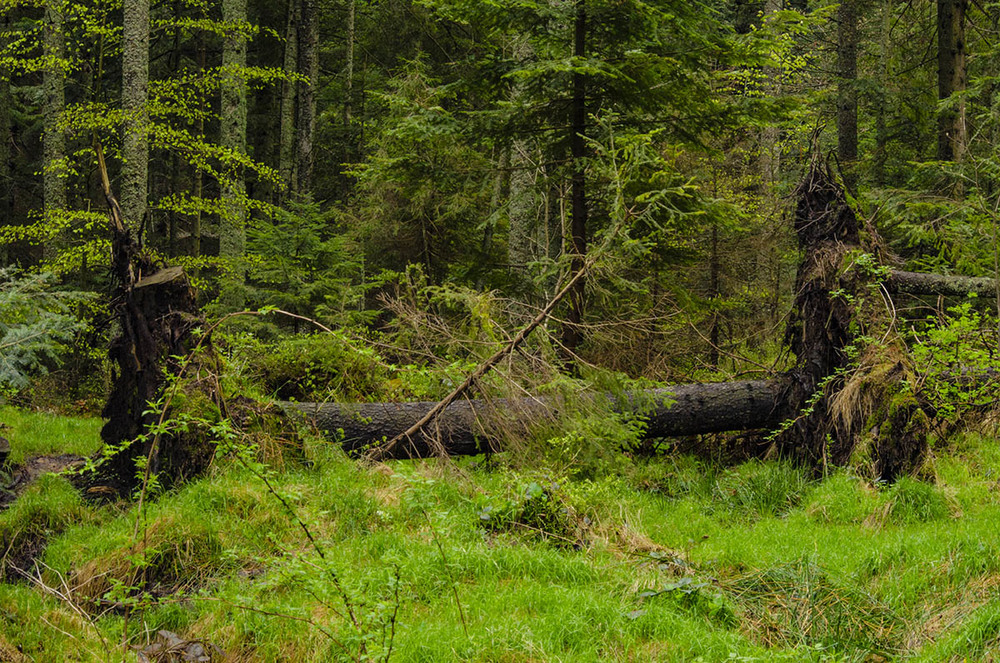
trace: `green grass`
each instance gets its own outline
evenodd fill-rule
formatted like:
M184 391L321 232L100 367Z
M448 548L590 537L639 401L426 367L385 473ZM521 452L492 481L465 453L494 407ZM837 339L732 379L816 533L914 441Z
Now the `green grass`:
M10 462L21 463L28 457L43 455L68 454L84 456L94 453L100 446L100 429L104 422L100 419L93 418L53 416L49 414L23 411L9 406L0 405L0 436L7 438L11 446Z
M709 468L690 458L667 458L627 466L624 474L585 481L460 463L457 469L421 461L365 468L319 442L306 447L309 468L291 463L268 479L321 545L322 558L281 503L254 474L222 461L209 476L153 501L138 524L132 506L84 504L64 479L45 477L0 517L3 541L45 540L41 578L51 591L24 582L0 584L0 659L15 644L35 661L119 660L123 635L130 645L145 646L159 628L212 642L238 661L351 661L363 645L374 660L388 652L388 633L393 630L391 661L751 661L984 660L1000 643L1000 540L1000 504L994 494L1000 463L996 439L968 436L937 452L929 471L936 483L908 479L886 488L843 471L817 482L786 464L757 462L730 469ZM52 421L55 430L79 424Z

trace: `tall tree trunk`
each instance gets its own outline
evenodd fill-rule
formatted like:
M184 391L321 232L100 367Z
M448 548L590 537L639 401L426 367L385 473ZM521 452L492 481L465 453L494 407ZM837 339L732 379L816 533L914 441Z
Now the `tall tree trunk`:
M858 154L858 113L857 68L858 29L857 0L843 0L838 9L838 111L837 115L838 139L838 156L846 187L851 193L856 193L856 165Z
M587 247L588 208L585 185L586 127L586 77L581 71L573 73L573 97L572 101L570 146L573 171L571 182L571 271L574 275L583 268ZM575 355L582 340L581 322L583 317L585 286L584 279L579 279L569 295L569 309L566 326L563 331L563 344L565 352L570 359ZM587 16L585 0L576 0L574 35L574 58L581 59L586 56Z
M965 19L967 0L937 0L938 56L938 99L943 101L965 90L967 80L966 76ZM948 108L940 112L938 118L938 142L937 159L944 161L962 161L966 143L965 100L960 98Z
M345 66L345 86L343 112L343 116L345 155L345 163L350 162L353 154L351 136L352 106L354 67L354 58L356 15L356 0L347 0L346 39Z
M315 90L318 79L318 0L302 0L298 31L298 71L307 80L298 84L297 167L297 194L308 195L312 192L313 156L313 139L316 111Z
M44 129L43 142L43 154L45 165L43 173L43 203L46 216L65 208L67 203L67 192L66 179L55 164L65 157L65 134L57 127L58 120L65 108L65 79L62 64L65 59L63 25L63 4L57 0L51 0L46 5L44 18L43 41L44 52L52 64L44 69L43 76L44 107L43 112ZM54 256L57 248L58 240L46 244L45 253L50 257Z
M12 179L11 163L12 119L12 106L11 83L7 77L0 77L0 226L7 224L11 218L11 203ZM0 19L0 40L6 41L6 34L10 27L10 13L5 11ZM7 244L0 244L0 268L5 267L9 264L9 254ZM0 46L6 46L6 43L0 43Z
M122 106L124 114L123 131L121 184L120 188L122 213L126 222L133 232L139 232L144 225L147 207L148 173L149 150L147 137L148 115L147 107L149 75L149 0L124 0L123 11L122 98Z
M246 153L247 107L247 87L243 72L247 61L247 50L245 34L243 30L246 23L247 0L222 0L223 20L227 25L236 27L228 32L224 41L222 63L228 79L222 90L222 115L220 141L223 147L241 155ZM245 268L243 264L245 256L247 208L245 202L246 192L243 169L234 164L222 186L223 203L219 231L219 255L229 263L227 273L222 282L220 302L228 311L242 309L245 305Z
M889 136L887 118L888 112L889 88L892 80L889 62L891 51L889 42L892 25L893 8L894 4L893 0L885 0L880 6L881 20L879 46L880 66L877 73L878 87L876 94L875 121L875 134L876 146L873 158L872 175L874 183L878 186L886 186L888 182L887 165Z
M719 364L720 322L720 315L718 310L720 291L720 265L718 223L714 221L711 228L710 247L710 293L712 313L712 320L709 339L710 344L709 355L709 361L712 366L717 368Z
M191 256L201 256L202 220L202 213L200 209L196 209L192 215L190 232L192 241L191 246ZM204 74L207 64L207 55L206 36L203 30L197 37L197 47L198 69L200 73ZM195 199L201 199L203 195L203 172L201 168L195 167L193 177L192 193ZM196 135L203 136L205 129L204 115L207 109L207 102L203 95L199 102L200 112L195 124Z
M778 146L780 133L777 126L769 125L761 129L760 142L761 191L765 198L774 199L774 185L776 181L780 165L780 153ZM765 17L782 9L782 0L766 0L764 9ZM777 81L769 80L767 83L768 93L777 96L780 91ZM773 79L778 73L773 69L766 72L768 79Z
M280 116L279 173L287 191L297 191L297 185L294 178L295 130L295 117L296 85L294 81L286 79L282 81ZM297 72L297 54L298 0L288 0L283 70L288 76ZM285 198L282 194L280 201Z

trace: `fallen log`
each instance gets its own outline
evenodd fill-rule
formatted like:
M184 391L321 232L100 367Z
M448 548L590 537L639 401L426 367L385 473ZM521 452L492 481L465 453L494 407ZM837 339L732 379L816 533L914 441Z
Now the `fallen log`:
M887 285L891 292L900 292L914 295L935 296L951 296L964 297L971 293L981 297L995 297L997 293L997 283L996 279L984 277L971 277L955 275L945 275L891 270Z
M680 385L641 393L614 406L618 411L633 414L645 422L645 437L649 439L731 431L774 428L786 417L788 410L783 404L784 383L780 379ZM440 440L449 455L471 455L499 450L500 436L490 429L498 422L496 415L527 417L549 414L560 407L556 400L544 398L469 400L452 402L436 419L433 426L411 440L394 448L391 458L412 458L433 456L430 440ZM327 437L338 440L349 453L361 453L405 431L429 412L437 402L381 403L359 403L351 404L282 402L281 407L288 413L305 418Z

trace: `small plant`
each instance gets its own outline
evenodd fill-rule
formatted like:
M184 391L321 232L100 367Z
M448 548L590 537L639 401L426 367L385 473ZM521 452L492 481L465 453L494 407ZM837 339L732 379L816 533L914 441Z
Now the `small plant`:
M716 504L736 516L753 517L782 516L800 503L804 492L809 483L804 470L785 462L769 462L751 461L738 467L723 473L716 482L713 494Z
M549 481L542 483L532 481L522 487L514 497L494 504L488 504L481 509L478 514L480 525L484 530L494 533L502 532L529 533L545 538L551 537L564 542L576 543L573 513L558 483Z
M972 412L992 406L997 401L998 389L996 379L982 379L1000 370L1000 358L996 353L996 323L973 308L973 301L967 301L948 309L948 316L942 320L932 316L928 318L923 332L911 332L912 354L918 369L924 380L920 395L927 398L939 418L953 422Z

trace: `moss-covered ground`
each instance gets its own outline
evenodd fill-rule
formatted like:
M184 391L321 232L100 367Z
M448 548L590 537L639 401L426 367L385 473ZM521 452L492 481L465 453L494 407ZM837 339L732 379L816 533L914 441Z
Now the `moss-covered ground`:
M95 504L83 500L64 477L43 476L0 516L0 661L82 661L167 660L160 629L199 643L219 661L391 661L767 661L990 660L1000 640L1000 447L994 438L968 434L935 451L924 477L880 487L842 470L818 481L780 462L753 462L722 469L683 456L629 462L601 479L582 480L506 468L502 458L361 465L321 441L307 442L303 455L265 474L232 460L219 460L209 476L156 498L138 515L133 503ZM85 452L95 447L99 422L4 411L5 433L19 454Z

